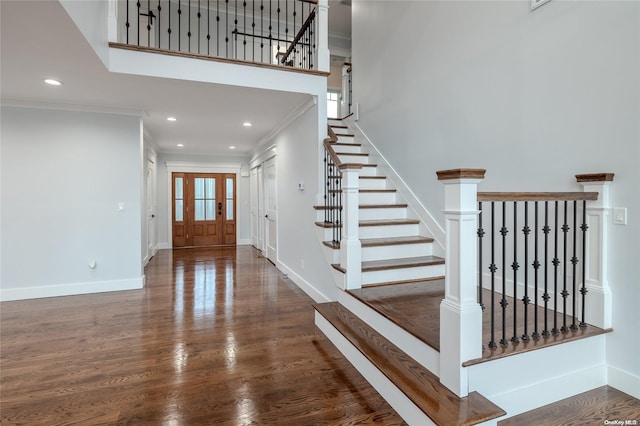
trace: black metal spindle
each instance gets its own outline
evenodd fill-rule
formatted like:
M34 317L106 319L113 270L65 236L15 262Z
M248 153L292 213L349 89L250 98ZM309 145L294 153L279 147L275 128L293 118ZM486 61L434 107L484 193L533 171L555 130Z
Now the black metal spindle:
M235 59L237 59L238 55L237 36L238 32L238 0L235 0L235 6L234 11L235 9L234 20L234 28L233 32L235 40L235 44L234 48L233 57Z
M161 43L161 13L162 9L160 0L158 0L158 4L157 8L158 14L157 18L158 38L157 47L161 49L162 48Z
M577 264L578 262L577 251L577 202L575 199L573 202L573 230L574 230L572 238L573 242L573 249L572 253L573 255L571 259L572 267L572 323L570 327L573 331L578 329L576 322L577 310L577 276L576 278L577 270Z
M586 200L583 200L582 225L581 224L582 238L582 286L580 291L582 296L582 318L579 326L583 328L587 326L585 314L586 308L586 296L587 292L586 285L586 233L588 229L586 218Z
M201 0L198 0L197 13L197 49L199 55L201 52Z
M511 266L513 271L513 296L514 300L513 307L513 335L511 341L515 344L519 343L519 340L517 336L517 273L519 266L517 259L517 202L513 201L513 228L514 232L513 243L513 261Z
M207 37L206 35L207 41L207 55L210 55L210 41L211 37L210 32L210 0L207 0Z
M497 271L497 267L495 263L495 202L491 201L491 263L489 269L491 273L491 308L490 312L491 322L491 326L490 330L491 336L489 344L488 343L489 348L496 348L497 346L495 339L495 272Z
M543 228L544 238L544 292L543 296L544 304L544 328L542 334L544 336L548 336L550 335L548 327L548 304L550 297L548 290L548 235L550 231L550 228L548 224L548 201L545 201L545 220L545 224Z
M126 21L125 25L126 29L126 44L129 44L129 32L130 26L129 13L129 9L130 5L129 4L129 0L126 0Z
M178 51L181 51L181 18L182 12L181 5L181 1L179 0L178 3L178 11L177 9L178 17Z
M523 341L531 340L528 333L528 313L530 301L528 287L529 283L528 278L528 266L529 246L529 242L528 240L530 231L531 231L528 225L529 215L528 202L524 201L524 226L522 230L524 237L524 295L522 300L524 313L524 329L522 337L521 335Z
M557 304L558 286L558 266L560 262L558 258L558 201L555 201L554 218L554 257L553 261L554 269L554 287L553 300L554 298L553 323L552 334L558 334L559 331L557 327L557 314L558 308Z
M264 35L264 21L263 17L264 7L264 0L261 0L260 13L260 33L263 37ZM264 40L265 39L261 38L260 49L261 47L260 54L260 62L264 62Z
M534 257L535 259L533 263L534 273L534 299L535 303L533 304L534 312L534 331L532 335L533 339L538 339L540 337L538 325L538 306L537 306L539 287L539 270L540 266L539 257L539 237L538 228L539 224L538 219L538 203L539 202L535 201L534 206L535 211L534 220Z
M272 63L273 59L271 57L273 50L273 41L272 32L273 28L272 17L272 9L273 5L272 4L272 0L269 0L269 52L269 56L270 60L269 63Z
M147 47L151 47L151 30L152 26L153 13L151 9L151 0L147 0L147 27L146 25L147 31Z
M563 310L562 314L563 320L563 324L560 330L565 333L569 330L567 326L567 299L569 294L567 290L567 250L568 252L567 244L568 232L570 229L567 222L567 212L568 202L565 200L563 204L564 209L563 214L563 219L564 219L562 228L563 234L563 289L561 293L563 300Z
M252 59L255 63L255 26L256 28L255 19L255 0L253 0L252 3Z
M246 37L246 7L247 5L246 0L244 1L243 2L243 60L246 60L246 44L247 46Z
M500 341L501 345L505 346L509 343L506 338L506 311L508 304L506 297L506 235L508 234L508 230L506 227L506 202L502 202L502 227L500 232L502 236L502 297L501 301L502 313L502 338Z
M188 52L191 52L191 39L192 35L191 28L191 11L192 13L191 6L191 0L188 0L188 30L187 34L188 38Z
M277 37L278 41L277 48L277 53L276 57L277 59L277 63L280 64L280 13L281 10L280 5L280 0L278 0L277 13Z
M137 1L137 45L140 46L140 15L141 17L140 11L141 5L140 1Z
M328 161L328 153L325 148L324 169L324 178L325 176L324 183L325 187L324 194L324 220L325 224L329 222L328 203L328 166L329 168Z
M225 57L229 58L229 45L228 47L229 39L229 15L228 11L229 5L229 0L225 0L225 53Z
M483 302L483 275L482 271L483 267L482 255L483 239L485 232L482 225L483 213L482 206L482 202L478 202L478 208L479 212L478 217L478 231L477 229L478 242L478 302L484 312L485 308Z

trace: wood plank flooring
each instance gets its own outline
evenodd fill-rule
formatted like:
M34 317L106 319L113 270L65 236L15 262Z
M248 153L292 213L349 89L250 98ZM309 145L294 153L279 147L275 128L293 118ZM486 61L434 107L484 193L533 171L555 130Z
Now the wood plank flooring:
M342 356L313 324L313 301L250 247L162 250L151 261L146 270L147 287L142 290L0 303L0 422L4 425L59 425L130 424L134 425L267 424L289 425L404 424L395 412Z
M598 426L610 424L631 426L640 424L640 401L614 388L606 386L595 389L519 415L499 422L498 426L520 426L527 425L546 426L569 425L589 425Z

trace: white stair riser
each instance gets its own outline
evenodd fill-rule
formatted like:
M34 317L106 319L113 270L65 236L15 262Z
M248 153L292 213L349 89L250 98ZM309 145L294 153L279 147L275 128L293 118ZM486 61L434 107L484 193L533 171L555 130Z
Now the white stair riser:
M405 219L407 216L407 208L369 208L365 209L361 208L359 210L359 220L377 220L400 219Z
M366 272L362 271L362 284L367 285L388 282L421 279L426 279L443 276L445 272L444 264L440 265L436 265L408 268L402 268L379 271Z
M361 239L370 238L384 238L406 236L413 236L418 235L418 224L408 224L404 225L394 225L372 226L359 226L359 236Z
M359 192L359 204L392 204L396 203L396 192Z
M365 164L369 164L369 157L367 156L359 156L355 155L343 154L342 153L338 155L343 164L344 163ZM337 153L342 151L336 150Z
M359 183L360 189L386 189L386 179L371 179L361 178L360 180L359 178Z
M354 141L354 136L346 136L338 135L338 142L343 143L353 143ZM335 130L340 130L344 131L348 129L335 129L334 131L335 133Z
M360 176L376 176L377 174L377 167L363 167L360 171Z
M371 261L391 259L397 259L432 255L432 243L422 243L418 244L403 244L383 246L365 247L362 248L362 261Z
M334 151L338 152L353 153L361 153L361 147L362 146L353 144L351 145L333 145L333 147Z
M342 121L343 120L328 120L328 125L331 126L337 126L344 125ZM344 129L333 129L335 133L336 130L346 130Z

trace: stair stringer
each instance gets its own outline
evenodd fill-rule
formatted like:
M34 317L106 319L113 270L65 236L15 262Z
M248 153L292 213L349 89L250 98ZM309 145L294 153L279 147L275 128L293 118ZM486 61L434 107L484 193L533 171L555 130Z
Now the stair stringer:
M400 349L435 375L439 377L440 367L440 353L435 349L428 345L368 306L347 292L340 292L338 296L338 302L370 326Z
M440 257L445 257L445 232L441 225L437 222L411 189L384 157L351 116L344 120L353 134L355 142L362 144L363 150L370 152L370 162L377 164L381 174L385 175L391 184L391 186L396 188L398 197L403 199L408 205L407 213L409 218L415 218L420 220L420 227L425 229L419 234L434 238L433 254Z
M508 418L607 384L607 374L605 350L606 335L598 335L489 361L468 366L469 391L477 391L506 411L507 415L500 419Z

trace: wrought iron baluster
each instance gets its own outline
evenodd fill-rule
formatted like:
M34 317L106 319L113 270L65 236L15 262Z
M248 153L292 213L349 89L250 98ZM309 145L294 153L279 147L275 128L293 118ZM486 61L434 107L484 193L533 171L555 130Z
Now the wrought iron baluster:
M483 312L485 308L483 302L483 277L482 268L483 270L482 262L483 264L482 250L483 244L482 244L485 233L482 222L483 217L482 202L478 202L478 208L479 212L478 217L478 228L477 232L478 240L478 269L479 267L478 276L478 302L480 305Z
M151 4L150 0L147 0L147 27L146 25L147 31L147 47L151 47L151 28L153 13L151 9Z
M181 5L181 1L179 0L178 3L178 47L178 51L181 51L181 18L182 12Z
M548 303L550 299L550 296L548 292L548 264L549 266L548 257L548 235L550 231L550 228L548 224L548 201L545 201L545 224L543 228L544 238L544 282L544 292L543 296L544 304L544 328L542 334L544 336L548 336L550 335L548 327Z
M210 41L211 37L210 32L210 0L207 0L207 37L206 35L207 41L207 55L210 55Z
M558 267L560 263L558 256L558 201L555 201L554 222L554 257L553 261L554 269L554 292L553 296L554 300L553 323L552 333L556 334L560 333L557 327L557 310L558 280Z
M565 200L563 204L564 209L563 214L563 219L564 219L562 228L563 234L563 289L561 293L563 300L563 312L562 314L563 324L561 328L561 331L566 333L569 330L567 326L567 298L569 294L567 290L567 244L568 232L570 229L567 222L567 210L568 202Z
M529 244L528 240L530 231L531 231L528 225L529 216L528 201L524 201L524 226L522 230L524 237L524 295L522 300L524 312L524 331L522 336L522 340L525 341L531 340L528 333L528 313L530 300L529 296L528 287L529 282L528 279L528 266Z
M517 202L513 202L513 228L514 232L513 243L513 262L511 266L513 271L513 296L514 300L513 309L513 335L511 341L516 344L520 342L517 336L517 273L519 266L517 259Z
M577 330L578 328L576 324L577 308L577 279L576 275L577 271L577 264L579 261L577 255L577 202L575 199L573 202L573 248L571 261L572 265L572 275L573 273L572 282L572 323L570 327L573 330Z
M509 343L506 338L506 311L508 304L506 297L506 235L508 234L508 230L506 227L506 202L502 202L502 227L500 232L502 236L502 297L501 301L502 313L502 338L500 341L501 345L505 346Z
M162 8L161 5L160 0L158 0L158 4L157 9L158 13L157 17L158 37L157 47L161 49L161 12Z
M201 52L201 0L198 0L197 15L197 49L199 55Z
M256 28L255 19L255 0L252 0L252 59L255 63L255 26Z
M229 11L228 13L229 5L229 0L225 0L225 53L225 57L229 58L229 45L228 47L229 39Z
M187 34L188 38L188 52L191 52L191 38L192 34L191 29L191 0L188 0L188 30Z
M261 0L260 13L260 32L261 36L264 36L264 21L263 17L264 5L264 0ZM260 62L264 62L264 38L261 38L260 45L261 50L260 53Z
M532 265L534 269L534 302L533 306L534 310L534 331L532 335L533 339L538 339L540 336L538 326L538 308L539 278L539 270L540 266L539 257L539 237L538 228L539 224L538 219L538 203L537 200L534 204L535 213L534 218L534 257L535 259Z
M171 47L171 31L172 33L171 26L171 2L170 0L167 2L168 10L168 27L167 31L168 37L168 48L170 51Z
M137 45L140 46L140 12L141 4L139 0L137 2Z
M491 273L491 311L490 309L491 325L490 330L491 336L489 344L488 343L489 348L496 348L497 346L495 339L495 273L497 269L495 262L495 203L493 200L491 203L491 263L489 269Z
M281 49L280 42L280 14L281 10L280 5L280 0L278 0L277 13L277 37L278 41L277 48L277 53L276 57L277 59L277 63L280 64L280 47Z
M582 238L582 286L580 291L582 296L582 319L580 323L581 328L587 327L586 319L585 315L586 307L586 296L587 292L586 285L586 235L588 228L586 218L586 200L583 200L582 225L581 224Z
M274 0L269 0L269 59L270 57L269 63L273 63L273 57L272 59L273 49L273 41L272 32L273 28L272 17L272 6L273 8L272 1Z
M126 0L126 20L125 24L126 30L126 44L129 44L129 32L130 26L129 13L129 9L130 5L129 4L129 0Z
M247 6L246 0L244 0L243 3L243 60L247 61L246 60L246 44L247 46L246 39L246 4Z

